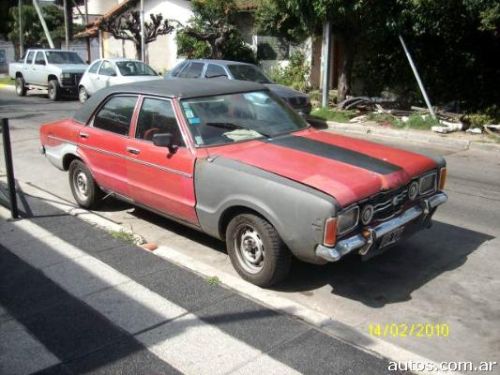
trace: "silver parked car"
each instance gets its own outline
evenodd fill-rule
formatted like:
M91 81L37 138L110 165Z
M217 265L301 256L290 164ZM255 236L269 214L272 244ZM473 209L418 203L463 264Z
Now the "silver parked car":
M99 59L93 62L84 74L79 84L79 100L83 103L92 95L97 91L103 88L120 84L144 81L161 79L161 76L152 69L149 65L137 60L121 58L115 58L111 59Z
M222 78L255 82L263 84L287 103L301 115L308 115L311 110L311 105L308 95L288 87L274 83L255 65L247 63L224 60L201 59L193 60L188 60L183 61L174 67L165 78Z

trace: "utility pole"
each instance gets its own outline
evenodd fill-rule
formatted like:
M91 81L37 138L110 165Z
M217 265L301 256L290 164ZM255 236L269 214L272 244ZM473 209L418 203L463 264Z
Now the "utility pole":
M144 0L140 0L140 9L141 37L141 58L142 62L145 62L145 30L144 21L145 23L144 16Z
M86 39L87 53L87 58L89 65L91 61L91 52L90 39L87 35ZM84 0L85 16L85 25L87 26L89 23L88 8L88 4L87 0Z
M70 39L69 32L69 22L68 7L67 0L63 0L64 21L65 35L65 49L68 50L69 50L69 37Z
M399 39L401 43L412 70L413 72L419 87L432 118L436 119L436 116L424 87L417 69L415 64L409 51L401 35L399 35Z
M35 8L43 28L45 34L50 47L50 48L54 49L55 47L49 31L43 16L43 14L41 10L37 0L33 0L33 4Z
M22 14L22 0L18 0L18 13L19 33L20 56L19 56L21 59L24 55L24 37L23 33L24 33L23 29Z
M328 107L329 103L329 92L330 66L331 44L331 25L330 21L325 21L323 28L322 54L322 75L321 79L322 83L322 107Z

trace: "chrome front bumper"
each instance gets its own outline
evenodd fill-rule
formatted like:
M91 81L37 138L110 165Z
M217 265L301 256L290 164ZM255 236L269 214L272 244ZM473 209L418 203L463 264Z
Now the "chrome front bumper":
M366 255L373 246L376 241L392 231L413 221L420 217L423 217L423 223L429 223L435 208L446 202L448 198L445 193L441 192L421 201L419 205L408 209L398 216L380 224L373 228L368 227L366 231L367 235L357 234L338 242L335 247L330 248L322 245L318 245L315 251L317 256L331 262L337 261L344 256L349 253L356 250L362 255Z

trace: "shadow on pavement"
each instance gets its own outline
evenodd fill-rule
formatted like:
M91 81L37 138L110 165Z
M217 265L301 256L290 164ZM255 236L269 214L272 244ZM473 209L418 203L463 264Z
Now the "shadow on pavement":
M308 265L304 263L296 264L292 274L287 283L281 285L280 290L288 292L307 291L313 290L326 285L330 285L332 289L331 293L361 302L367 306L379 308L389 304L410 300L413 292L445 272L457 269L465 263L469 255L480 247L482 243L494 237L441 222L435 222L432 228L419 233L377 257L365 262L355 255L347 257L339 262L321 266Z

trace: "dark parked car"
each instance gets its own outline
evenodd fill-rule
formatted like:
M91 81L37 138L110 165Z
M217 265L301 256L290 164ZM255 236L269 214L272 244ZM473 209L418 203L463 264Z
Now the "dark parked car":
M306 94L282 85L274 83L255 65L246 63L224 60L219 60L206 59L202 60L185 60L174 67L165 78L224 78L237 80L257 82L265 85L273 92L284 100L301 115L308 115L311 111L311 106L309 98Z

